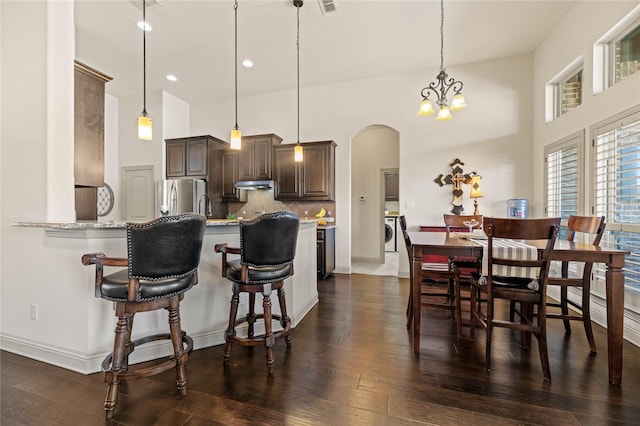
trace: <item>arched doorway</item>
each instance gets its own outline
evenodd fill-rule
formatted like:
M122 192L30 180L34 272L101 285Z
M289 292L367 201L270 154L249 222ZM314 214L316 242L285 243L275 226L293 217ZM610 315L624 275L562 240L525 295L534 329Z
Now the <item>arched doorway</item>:
M391 215L399 211L399 197L385 200L387 191L385 185L388 173L396 173L397 178L399 171L399 133L394 129L385 125L371 125L361 130L351 138L351 255L352 273L366 273L380 275L397 275L398 249L402 247L394 244L394 249L390 251L390 244L386 241L385 210Z

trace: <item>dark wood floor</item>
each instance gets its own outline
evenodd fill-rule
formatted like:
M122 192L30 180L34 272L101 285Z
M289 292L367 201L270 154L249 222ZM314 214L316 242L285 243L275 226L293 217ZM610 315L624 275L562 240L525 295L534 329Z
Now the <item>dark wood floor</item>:
M359 275L338 275L319 283L320 302L295 329L292 349L287 353L284 342L277 342L275 375L267 377L263 349L235 347L230 368L225 372L222 365L222 346L195 351L188 363L188 395L180 396L175 391L173 370L148 379L130 382L122 393L113 421L105 423L103 408L106 387L100 373L86 376L8 353L2 352L1 425L213 425L308 425L327 424L340 425L469 424L482 425L525 424L565 425L640 424L640 348L625 343L622 386L608 386L605 330L598 326L594 330L600 353L591 356L580 323L575 323L573 336L565 337L560 321L549 321L550 358L553 382L543 381L535 340L530 350L520 350L518 336L506 330L496 330L492 371L484 370L484 333L479 330L477 342L456 338L454 325L444 310L424 308L421 354L413 355L410 334L405 327L405 311L409 280L390 277Z

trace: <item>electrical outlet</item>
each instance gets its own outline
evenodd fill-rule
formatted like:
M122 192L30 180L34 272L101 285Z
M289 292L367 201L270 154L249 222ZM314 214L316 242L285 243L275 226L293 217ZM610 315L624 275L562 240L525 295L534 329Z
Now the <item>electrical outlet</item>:
M30 319L33 320L38 320L39 310L38 305L36 304L31 304L30 309Z

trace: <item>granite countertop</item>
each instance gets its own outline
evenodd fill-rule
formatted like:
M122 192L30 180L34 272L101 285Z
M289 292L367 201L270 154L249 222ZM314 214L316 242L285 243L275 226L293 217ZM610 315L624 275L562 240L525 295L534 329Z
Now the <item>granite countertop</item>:
M126 228L126 222L107 221L99 222L88 221L86 222L13 222L11 226L18 227L42 228L55 229L119 229ZM229 226L238 225L238 219L207 219L207 227L218 226ZM317 219L301 219L300 223L304 224L309 223L317 223Z

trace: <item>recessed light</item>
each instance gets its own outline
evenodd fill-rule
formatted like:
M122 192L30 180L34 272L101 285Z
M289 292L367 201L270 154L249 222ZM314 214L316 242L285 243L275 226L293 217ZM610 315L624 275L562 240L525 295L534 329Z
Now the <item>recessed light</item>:
M167 80L172 81L178 81L178 77L174 76L176 75L171 74L167 74Z
M152 29L152 28L149 23L145 23L144 21L141 21L137 22L138 29L139 28L145 31L151 31Z
M248 68L254 67L253 66L253 62L249 59L245 59L242 61L242 65Z

